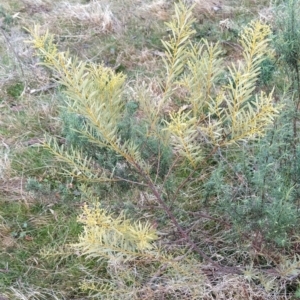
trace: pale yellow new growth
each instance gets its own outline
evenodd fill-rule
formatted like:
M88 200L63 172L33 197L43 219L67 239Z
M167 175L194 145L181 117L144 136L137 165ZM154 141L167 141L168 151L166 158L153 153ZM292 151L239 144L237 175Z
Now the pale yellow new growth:
M78 221L83 224L83 231L79 238L79 242L72 246L79 250L80 250L82 255L86 255L89 257L96 257L100 259L105 258L111 261L121 261L133 259L142 256L154 258L155 254L153 252L151 255L149 251L156 249L153 243L157 238L156 230L147 222L143 223L138 221L134 222L130 222L123 214L116 218L103 209L99 208L99 203L95 203L91 209L88 205L84 205L83 209L83 213L79 216Z
M216 81L224 71L222 65L221 52L218 44L214 45L210 44L204 39L200 45L186 44L186 35L179 41L180 37L176 29L177 19L168 25L172 30L178 44L183 44L185 49L178 53L170 50L172 45L165 43L167 58L165 63L170 65L169 70L177 70L176 77L168 75L167 80L167 86L179 85L185 88L187 92L184 106L177 112L172 113L166 127L171 135L171 143L178 156L185 158L195 169L202 160L201 149L203 144L211 144L215 147L225 146L258 137L264 135L268 125L272 123L275 116L279 114L279 107L274 107L272 93L268 95L262 92L258 95L254 94L260 70L260 65L265 58L268 51L270 28L266 25L259 22L252 22L245 28L241 35L240 42L244 49L243 53L244 61L229 68L230 79L228 85L216 88ZM182 14L187 16L186 25L190 26L189 20L190 16L186 12ZM178 77L183 70L182 62L185 62L185 70L180 79ZM168 90L168 96L172 97L172 91Z
M220 144L228 144L235 143L242 140L251 139L263 135L268 125L272 123L275 116L279 113L278 108L274 108L272 93L267 95L261 91L260 95L253 95L258 77L260 73L260 65L265 58L265 56L268 51L268 47L270 28L266 25L257 21L249 24L244 30L241 35L240 41L244 49L243 55L244 57L244 63L240 63L238 67L233 65L230 69L231 79L229 85L225 87L225 93L222 94L226 103L226 109L223 110L223 118L222 122L227 124L224 128L224 137ZM256 98L250 101L253 96Z
M161 109L166 102L170 100L170 98L174 91L174 88L176 88L176 82L179 76L183 71L187 62L188 56L187 47L189 43L189 40L195 32L192 25L195 20L192 16L192 8L188 9L181 2L175 6L175 14L172 19L172 21L166 24L171 31L170 40L161 40L165 48L165 56L163 59L166 69L166 79L163 96L157 107L157 115L161 113Z
M183 78L181 84L191 93L187 101L191 103L193 116L199 118L203 118L208 106L212 101L211 97L216 93L215 82L222 72L223 71L222 60L220 56L222 52L218 43L214 45L209 43L204 39L201 44L191 45L189 52L189 59L187 63L189 71Z
M197 121L195 117L189 117L190 113L179 112L179 113L175 115L171 115L171 120L169 124L168 130L172 133L171 142L173 146L175 151L181 156L187 159L190 164L196 169L198 163L202 160L201 151L202 144L197 141L198 133L195 124Z

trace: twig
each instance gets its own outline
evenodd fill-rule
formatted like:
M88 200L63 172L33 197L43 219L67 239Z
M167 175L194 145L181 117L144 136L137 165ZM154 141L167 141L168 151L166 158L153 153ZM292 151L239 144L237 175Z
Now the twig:
M50 85L49 85L42 87L38 89L34 89L30 90L30 94L35 94L40 92L44 92L50 89L57 87L57 84L52 84Z
M162 186L164 186L169 177L170 176L173 169L177 163L179 159L179 156L177 156L173 162L170 168L169 169L167 174L166 175L162 184Z
M6 269L0 269L0 272L4 273L8 273L9 271Z
M138 185L146 187L149 185L142 183L138 182L129 180L122 177L116 176L113 177L116 179L118 180L116 181L123 181L136 185Z
M148 184L148 186L156 198L157 201L162 207L178 231L181 235L188 243L194 251L198 253L203 259L209 262L214 266L219 268L220 266L215 262L198 247L190 237L183 229L180 225L172 212L161 197L160 193L159 192L150 177L146 174L145 173L139 165L139 164L135 163L135 166L138 172L143 176L145 180Z

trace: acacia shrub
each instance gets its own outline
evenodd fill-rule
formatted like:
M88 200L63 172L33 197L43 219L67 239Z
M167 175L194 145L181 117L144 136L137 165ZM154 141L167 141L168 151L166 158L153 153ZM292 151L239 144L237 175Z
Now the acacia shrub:
M201 199L194 209L200 209L203 182L217 169L220 161L218 154L225 149L238 149L241 143L254 141L263 136L279 113L280 106L274 106L272 93L257 92L261 63L268 57L270 27L257 21L251 22L241 33L239 42L243 48L242 59L225 70L220 45L203 40L199 43L192 42L194 36L192 9L181 3L175 5L175 14L167 25L171 36L162 42L166 52L162 59L165 67L163 76L156 74L153 79L160 82L160 93L155 99L148 88L137 88L126 81L126 76L102 65L79 61L67 52L59 52L51 34L40 35L38 27L31 31L33 38L32 43L43 60L43 64L57 74L64 93L66 135L70 143L61 146L53 136L44 144L63 165L62 173L83 184L81 188L82 198L87 203L79 219L83 226L83 230L75 247L81 255L104 262L106 271L102 280L98 278L84 283L82 288L94 291L97 297L113 299L120 297L140 297L150 291L153 283L157 282L159 288L154 293L153 298L163 295L179 297L183 295L191 299L203 296L206 277L201 271L202 261L216 268L223 268L197 244L198 238L193 232L194 221L188 217L191 212L183 206L191 199ZM122 212L117 216L101 203L92 187L96 185L123 181L129 187L138 189L145 198L151 198L155 204L150 207L150 213L138 220L138 215L127 216ZM162 231L170 232L175 231L170 240L175 240L173 251L163 247L157 240ZM229 82L219 86L221 73L228 72ZM156 217L163 211L166 223L156 224ZM184 250L175 248L178 235L183 240ZM195 278L191 272L198 263L200 275ZM134 102L127 97L134 88Z

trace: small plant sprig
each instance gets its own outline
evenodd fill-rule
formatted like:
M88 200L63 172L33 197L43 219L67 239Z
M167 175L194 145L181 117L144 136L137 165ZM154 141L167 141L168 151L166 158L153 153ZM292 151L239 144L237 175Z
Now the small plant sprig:
M104 209L100 208L100 203L86 187L82 186L81 190L85 198L91 203L93 203L92 206L85 203L82 209L82 213L78 218L78 222L83 224L83 231L79 238L79 242L72 246L88 257L94 257L102 259L105 258L111 262L117 261L121 261L125 262L133 259L135 260L144 257L144 259L154 258L157 254L155 250L155 245L153 242L158 239L157 232L149 222L145 222L143 223L139 221L131 222L122 213L117 217L115 217Z

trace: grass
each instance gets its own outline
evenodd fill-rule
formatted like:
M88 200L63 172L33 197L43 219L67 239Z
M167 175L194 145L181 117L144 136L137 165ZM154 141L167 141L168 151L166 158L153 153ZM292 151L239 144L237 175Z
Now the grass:
M31 28L34 22L41 24L41 32L47 29L55 34L60 48L64 50L68 49L82 59L104 64L127 74L128 78L141 87L144 81L149 82L153 73L161 72L162 65L156 62L163 55L161 39L168 36L163 21L168 21L173 9L169 1L161 0L157 1L117 0L107 2L93 1L83 1L9 0L0 6L0 196L0 299L87 299L89 295L79 288L79 284L88 274L87 269L94 269L94 273L104 274L103 266L92 260L86 261L71 251L67 245L77 241L81 228L76 221L82 204L76 184L60 176L60 166L45 149L38 146L46 134L59 136L61 127L59 90L51 88L53 80L51 72L37 65L37 59L29 45L24 42L30 38L25 28ZM212 41L222 40L228 63L235 60L238 55L235 46L239 30L250 20L257 17L269 7L269 1L224 1L220 10L214 7L216 1L195 1L195 16L198 22L195 26L197 33L195 38L199 40L204 37ZM299 299L299 289L297 281L278 280L284 287L280 295L270 289L271 293L263 293L259 286L263 282L270 285L273 277L259 280L250 271L246 274L239 276L230 275L220 276L210 288L223 299L278 299ZM140 205L138 213L142 216L149 213L143 206L142 197L134 190L128 195L120 196L119 189L114 192L117 200L108 199L107 187L100 186L104 204L116 210L123 208L130 215L135 209L129 198L134 198L134 204ZM224 256L232 252L232 264L250 262L253 254L237 248L219 237L210 243L215 246L224 243ZM205 238L210 241L210 234L216 234L216 220L206 219L195 227L195 236L198 228L205 228L208 234ZM261 256L262 263L275 264L279 256L270 258L266 263L265 254ZM155 97L157 84L153 80L150 92ZM188 208L198 204L196 199L190 198ZM161 223L166 222L164 216L156 215ZM227 28L219 24L232 24ZM206 245L199 237L199 244ZM183 223L186 216L182 216Z
M52 199L49 202L49 195L46 201L39 203L36 200L29 204L25 204L22 200L16 201L6 200L1 196L1 248L3 249L1 255L0 290L6 290L14 286L17 282L29 286L36 286L36 289L53 287L54 291L64 290L71 294L76 287L72 286L71 282L77 281L76 276L80 276L79 264L77 256L67 254L67 243L75 242L76 238L80 231L80 227L76 221L77 213L76 203L72 198L72 205L69 203L59 204L57 199Z

